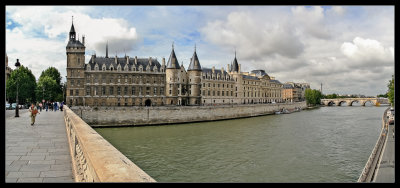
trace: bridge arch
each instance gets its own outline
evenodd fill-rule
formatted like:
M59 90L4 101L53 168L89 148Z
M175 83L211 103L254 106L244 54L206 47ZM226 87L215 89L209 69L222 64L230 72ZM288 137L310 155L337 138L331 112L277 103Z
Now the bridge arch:
M376 101L370 100L366 100L362 102L362 106L366 106L366 103L369 102L374 106L376 105Z
M353 104L354 102L361 103L357 100L351 100L353 101L349 102L348 106L353 106Z
M332 100L327 102L327 106L332 106L337 104Z
M340 100L339 102L338 100L337 106L342 106L344 102L345 103L346 103L348 107L348 102L344 100Z

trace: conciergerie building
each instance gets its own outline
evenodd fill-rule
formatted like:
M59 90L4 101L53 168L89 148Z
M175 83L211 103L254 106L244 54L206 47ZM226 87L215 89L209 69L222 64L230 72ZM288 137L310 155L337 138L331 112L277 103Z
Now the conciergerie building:
M66 48L67 62L67 74L66 103L70 106L155 106L178 105L208 105L231 104L249 104L283 102L282 96L283 84L271 77L263 70L254 70L250 72L242 72L241 67L236 58L236 52L232 63L227 65L227 69L206 68L201 66L200 61L195 49L188 68L184 68L183 64L179 65L173 43L168 62L163 57L161 63L152 57L146 58L131 57L127 56L121 57L108 57L108 45L106 45L106 54L102 57L94 55L85 64L85 36L81 40L77 39L75 29L72 23Z

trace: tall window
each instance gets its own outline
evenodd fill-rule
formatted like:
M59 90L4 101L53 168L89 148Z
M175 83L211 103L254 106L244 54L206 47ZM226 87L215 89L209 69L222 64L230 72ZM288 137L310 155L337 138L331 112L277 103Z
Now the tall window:
M86 95L90 95L90 87L87 87L86 90Z
M154 87L154 90L153 95L157 95L157 87Z
M113 95L113 88L115 88L111 86L109 89L109 94L112 95Z
M132 95L135 95L135 87L133 85L132 90Z
M146 95L150 95L150 87L146 87Z
M117 87L117 95L121 95L121 87Z

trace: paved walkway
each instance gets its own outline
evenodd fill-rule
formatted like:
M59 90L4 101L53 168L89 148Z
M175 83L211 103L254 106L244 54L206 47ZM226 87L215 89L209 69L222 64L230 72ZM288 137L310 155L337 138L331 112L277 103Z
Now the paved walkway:
M63 114L61 111L43 111L37 116L34 126L30 126L30 118L27 110L20 111L19 118L12 116L6 116L6 149L5 180L7 183L14 182L74 182L72 171L72 166Z
M394 134L394 126L396 125L388 125L388 130L386 144L383 149L383 153L379 163L375 178L373 182L379 182L394 183L395 181L395 138L393 132Z

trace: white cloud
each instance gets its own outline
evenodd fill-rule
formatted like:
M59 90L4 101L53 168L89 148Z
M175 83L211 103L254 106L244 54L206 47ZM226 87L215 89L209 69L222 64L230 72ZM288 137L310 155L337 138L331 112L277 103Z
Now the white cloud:
M71 21L73 15L75 30L80 39L85 35L86 52L96 51L98 55L105 55L105 44L109 39L109 53L114 55L117 50L120 55L124 50L128 53L133 50L138 38L136 28L131 26L126 20L119 18L93 18L85 13L85 7L61 7L39 6L18 7L6 6L7 18L22 26L10 29L6 28L6 47L10 62L14 61L18 57L27 67L32 67L32 71L38 79L40 72L50 66L56 66L64 78L66 74L65 66L66 62L65 49L68 40L68 36L71 26Z
M309 8L308 8L301 6L297 6L291 9L293 15L294 23L301 30L302 30L305 35L309 35L322 39L328 39L332 37L329 31L325 25L324 18L325 20L324 10L322 7L316 6Z
M303 44L298 39L292 27L288 24L284 23L277 23L269 24L257 22L261 18L253 19L258 16L249 12L232 12L227 15L226 21L217 20L209 22L201 30L207 40L215 44L217 44L221 47L232 52L235 47L237 50L239 56L240 53L240 58L247 60L259 60L266 56L273 56L277 54L287 57L294 58L301 54L303 50Z
M365 39L360 37L356 37L352 42L347 42L343 43L340 49L343 54L351 61L350 67L361 67L361 66L365 67L388 66L392 66L394 63L394 47L384 47L379 41L371 39Z
M65 75L66 70L60 68L60 65L66 64L65 55L65 45L56 40L53 39L33 38L26 35L19 28L15 28L12 30L6 29L6 48L7 54L9 58L9 66L14 69L14 62L18 59L20 60L21 64L31 69L36 78L39 77L41 72L47 68L51 66L55 67L59 70L62 75Z

